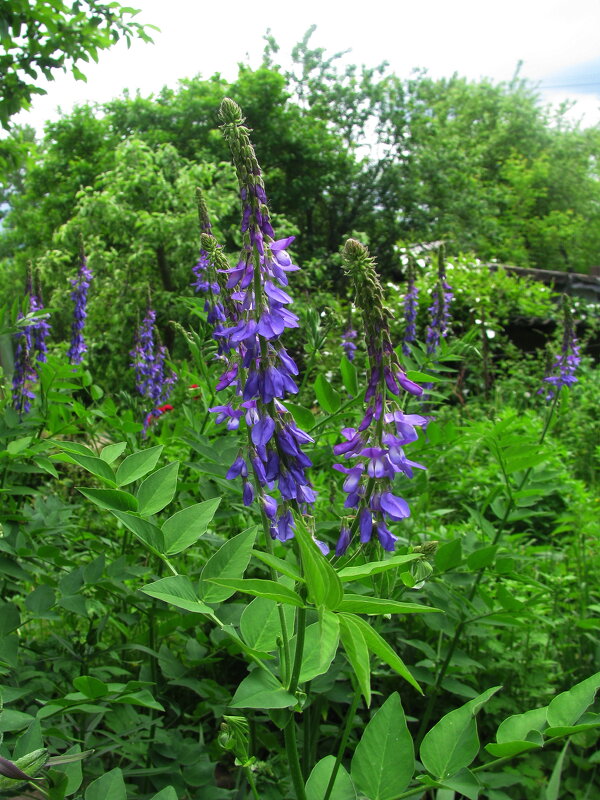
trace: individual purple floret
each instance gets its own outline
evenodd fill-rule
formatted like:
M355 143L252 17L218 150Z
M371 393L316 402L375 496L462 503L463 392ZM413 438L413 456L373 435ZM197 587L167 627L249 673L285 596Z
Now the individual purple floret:
M404 355L411 356L411 351L410 344L416 340L416 321L418 309L418 303L419 291L415 283L414 267L412 261L409 261L408 279L407 290L404 300L404 309L406 326L402 346L402 351Z
M369 381L365 396L366 408L363 418L357 428L345 428L341 431L345 441L334 446L333 453L350 461L349 467L340 462L333 467L346 476L343 487L347 495L344 508L355 510L355 516L352 527L343 524L336 548L336 555L344 555L357 531L362 544L370 542L374 533L384 550L393 551L397 539L388 526L409 516L411 512L406 501L394 493L393 482L399 473L411 479L414 468L425 469L421 465L406 458L403 447L419 438L415 428L427 425L428 419L416 414L404 414L398 401L404 392L417 396L422 395L422 389L408 378L399 363L390 339L388 321L389 315L384 305L382 289L375 268L374 260L369 255L367 248L357 241L350 238L345 245L343 259L347 272L353 281L356 293L356 305L362 310L369 365Z
M431 355L437 351L441 338L445 338L448 332L450 317L450 307L453 297L453 292L446 279L446 274L443 247L438 254L438 280L432 294L433 302L429 309L431 322L427 328L426 337L427 353Z
M159 416L158 409L169 398L173 385L177 379L176 372L166 370L167 349L163 346L155 344L154 327L157 313L149 306L145 316L137 332L135 345L130 354L132 358L132 366L135 372L137 389L144 398L150 401L153 409L145 415L143 434L146 435L148 425Z
M357 347L353 340L357 337L357 331L350 326L349 326L342 335L342 347L347 358L350 362L354 360Z
M580 357L574 322L568 299L564 295L563 300L563 336L561 352L556 358L549 373L543 380L547 386L538 390L538 394L544 394L547 402L551 402L563 386L572 386L578 380L575 374L581 359Z
M84 339L83 332L87 315L87 293L93 276L91 271L88 267L85 255L82 251L79 270L76 278L70 280L74 290L71 294L71 299L75 302L74 317L72 325L71 344L67 354L69 359L72 364L76 365L82 362L84 354L87 350L87 346Z
M287 251L295 237L276 240L270 217L262 175L239 106L227 97L221 105L222 130L231 149L240 187L243 247L236 266L223 268L234 312L229 315L230 324L217 335L226 342L229 353L226 367L216 387L219 391L231 386L236 396L229 404L216 406L210 410L217 415L217 422L228 420L228 427L237 427L242 413L250 431L248 450L240 453L227 474L228 479L243 477L243 502L249 506L256 496L248 477L253 474L258 489L257 497L268 520L272 537L284 542L293 537L295 524L291 509L298 507L305 512L317 497L305 472L312 462L303 452L303 446L314 441L309 435L300 429L281 402L287 395L298 393L295 377L299 369L278 339L285 329L298 327L298 317L288 308L292 301L287 291L289 272L298 270ZM202 247L211 254L216 252L216 245L209 235L202 234ZM280 501L270 494L276 487L279 491Z

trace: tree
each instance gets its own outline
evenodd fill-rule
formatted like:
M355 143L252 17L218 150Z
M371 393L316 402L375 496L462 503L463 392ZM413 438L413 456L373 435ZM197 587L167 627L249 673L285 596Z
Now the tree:
M28 108L34 94L46 94L46 90L36 84L40 73L48 80L52 80L56 70L69 67L77 80L86 80L78 66L82 61L98 60L98 51L108 48L122 38L129 44L135 35L148 43L152 41L146 29L154 27L129 20L139 12L115 2L101 4L95 0L76 0L71 7L60 0L4 0L0 9L0 42L5 52L0 57L0 122L4 128L8 128L10 118L23 108Z

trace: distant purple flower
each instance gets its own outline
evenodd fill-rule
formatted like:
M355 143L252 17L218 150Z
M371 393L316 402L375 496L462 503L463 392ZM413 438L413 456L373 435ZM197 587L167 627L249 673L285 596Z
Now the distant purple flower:
M538 394L544 394L547 402L553 400L563 386L569 387L575 384L578 380L575 374L581 360L579 351L574 322L568 300L564 296L563 301L563 335L561 353L556 357L549 374L543 379L548 386L538 390Z
M14 369L12 382L13 392L13 406L21 414L30 412L31 401L36 397L32 387L37 382L38 376L35 362L45 362L47 357L47 350L46 339L50 330L50 326L47 320L47 315L37 317L34 321L20 329L15 335L15 348ZM38 312L44 309L40 294L34 292L32 278L29 274L27 284L29 300L29 312ZM23 314L19 312L18 319L23 320Z
M353 340L357 337L357 331L349 326L342 335L342 347L347 358L350 362L354 360L357 347Z
M454 295L446 279L446 274L443 250L441 247L438 257L438 280L432 292L433 304L429 307L430 323L427 329L426 335L427 353L431 355L435 353L439 346L441 338L445 338L448 332L450 317L450 306Z
M75 302L74 316L72 327L71 344L67 354L71 363L76 365L82 362L84 354L87 350L83 334L87 312L87 293L93 276L91 271L87 266L86 256L82 252L80 266L78 272L77 277L70 281L74 289L71 295L71 299Z
M285 329L298 327L298 317L288 308L292 300L287 290L289 273L298 270L287 250L294 240L293 236L277 240L272 226L261 172L238 106L227 98L221 105L222 131L231 148L240 186L242 210L242 251L234 268L227 264L210 235L203 233L201 239L203 250L214 260L220 273L226 276L226 289L221 295L227 308L227 320L214 335L221 344L220 352L227 355L225 369L216 387L218 391L231 387L236 396L226 404L213 407L217 422L239 420L242 414L250 430L248 450L244 463L251 466L263 510L270 523L271 536L284 542L294 536L295 523L290 508L298 505L304 510L315 501L315 493L306 474L311 462L303 451L303 446L313 441L295 422L281 402L286 396L299 392L294 378L299 368L278 340ZM253 497L245 482L243 494L244 503L249 504ZM238 474L235 461L226 477L233 478ZM281 498L278 502L270 494L277 487Z
M339 463L333 467L346 475L343 488L347 495L344 508L355 510L356 516L350 528L343 524L336 548L336 556L345 553L351 542L352 536L357 529L362 545L371 541L374 529L381 546L387 550L394 550L396 538L387 528L387 523L400 521L410 515L409 503L393 492L393 483L398 474L412 478L412 468L426 468L405 458L403 447L418 438L415 428L425 426L429 420L421 415L403 413L396 398L404 391L418 397L422 392L421 388L407 377L398 360L390 339L387 313L383 301L383 294L373 260L364 246L354 240L349 240L343 252L344 263L356 289L356 305L362 310L369 365L369 380L365 396L366 407L364 415L357 428L343 428L342 433L344 440L333 447L334 454L352 461L350 466Z
M136 378L136 385L139 392L144 398L150 401L152 408L145 416L143 435L146 436L149 420L157 418L157 409L169 398L173 385L177 379L176 373L166 369L166 360L167 352L164 346L155 344L154 327L157 313L149 306L143 321L137 330L135 345L130 354Z
M13 406L17 412L21 415L28 413L31 408L31 402L35 397L32 387L37 380L37 373L31 361L31 351L28 345L27 339L26 328L15 334L16 344L13 376L12 380L13 398Z
M407 291L404 300L404 308L406 325L402 347L402 351L404 355L411 356L410 344L416 340L416 321L418 309L418 303L419 291L415 283L415 278L413 269L409 269Z

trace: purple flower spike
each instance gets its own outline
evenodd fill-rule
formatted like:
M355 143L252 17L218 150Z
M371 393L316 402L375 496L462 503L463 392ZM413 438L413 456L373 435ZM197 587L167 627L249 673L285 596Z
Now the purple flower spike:
M443 247L441 247L438 256L438 281L432 293L433 302L429 310L431 320L426 332L427 354L434 354L438 348L441 339L447 336L450 318L450 306L454 296L451 287L447 284L444 258Z
M67 355L71 363L75 365L80 364L83 360L84 353L88 350L84 339L83 332L87 315L87 293L93 276L91 271L87 266L86 258L82 251L80 266L77 277L70 281L73 288L71 298L75 304L74 317L72 325L71 344L69 349Z
M221 106L222 131L231 149L240 184L242 249L235 267L231 267L208 231L201 234L201 247L213 261L219 276L225 276L219 298L228 320L215 334L226 366L216 388L218 392L231 386L232 397L222 405L213 407L217 424L227 419L239 421L243 415L250 430L250 441L244 463L251 465L257 485L280 493L280 500L259 491L263 514L270 522L269 530L274 538L285 541L294 536L294 522L288 502L298 503L302 514L317 498L305 471L312 463L302 448L313 440L297 427L282 401L288 396L299 392L293 376L298 375L298 367L279 341L287 328L299 327L298 317L289 309L292 299L287 289L289 273L298 270L287 250L295 237L275 239L262 174L239 108L232 100L225 99ZM249 489L244 487L244 502L252 502Z
M137 331L135 345L130 354L132 361L131 365L135 373L137 389L142 396L152 404L152 410L145 415L144 432L145 437L148 424L159 417L158 408L169 398L173 386L177 379L177 375L172 371L166 371L166 363L167 352L165 347L156 344L154 334L154 328L156 317L155 311L149 306L143 321ZM219 407L219 414L223 413L223 407Z
M370 373L365 397L366 409L358 429L348 428L341 430L345 441L332 447L335 455L343 455L347 459L356 459L349 468L337 463L333 468L347 475L343 487L347 495L344 508L356 509L360 542L365 544L371 541L374 525L380 546L392 552L397 538L387 527L387 523L400 521L411 515L407 501L393 493L392 485L398 474L411 479L413 468L425 468L407 459L402 447L418 438L415 428L426 426L428 418L418 415L405 415L398 404L402 390L418 397L422 392L421 387L408 379L398 360L389 335L388 314L383 303L383 293L373 262L365 248L354 240L348 240L342 257L356 289L356 304L362 311ZM345 552L350 542L343 527L336 548L337 555Z
M565 295L563 301L563 336L561 353L556 358L548 375L544 379L544 383L548 385L538 390L538 394L545 394L546 403L552 401L563 386L570 387L576 383L578 379L575 374L581 360L576 336L575 327L568 299Z

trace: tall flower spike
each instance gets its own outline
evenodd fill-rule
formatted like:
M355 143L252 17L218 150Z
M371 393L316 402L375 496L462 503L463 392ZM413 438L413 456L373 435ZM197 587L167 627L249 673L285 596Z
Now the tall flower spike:
M303 451L303 445L313 441L295 422L280 400L298 391L294 378L298 373L298 368L279 340L285 328L298 327L298 318L288 307L292 301L286 290L289 272L298 270L286 251L295 237L275 240L261 171L240 109L234 101L226 97L220 107L223 134L230 147L240 187L243 247L236 266L219 268L227 275L226 288L234 308L231 325L219 333L230 349L227 366L218 383L217 391L231 386L236 396L230 403L212 408L219 423L228 420L228 427L237 427L237 422L243 414L249 429L248 449L237 457L226 476L230 479L243 477L243 503L251 505L256 495L249 476L254 476L262 509L269 521L271 536L285 542L294 536L293 506L305 509L314 502L316 496L305 470L312 464ZM279 501L270 494L276 487L279 491ZM211 244L203 235L204 245L209 252Z
M345 441L334 446L334 454L352 460L351 465L337 464L333 467L347 476L342 487L347 494L345 508L355 510L355 518L350 528L344 523L336 548L336 555L343 555L357 531L362 544L369 542L374 532L384 550L393 551L397 538L387 526L411 515L407 502L392 491L395 476L401 473L411 479L414 468L426 468L406 458L403 447L418 438L415 428L425 426L428 421L425 417L414 414L404 414L400 406L400 398L405 392L420 397L422 389L408 378L401 366L391 343L388 320L390 315L384 304L383 292L375 267L375 263L365 246L350 238L343 249L343 260L347 273L354 283L355 303L362 313L369 366L369 378L365 398L366 407L363 419L357 428L346 428L341 431Z
M15 354L13 378L12 382L13 390L13 406L20 414L28 413L31 407L31 401L36 397L32 387L38 378L35 362L45 362L47 355L46 338L50 330L50 326L47 320L47 315L37 317L34 321L20 329L15 335ZM29 305L29 313L44 310L40 289L36 292L34 288L31 263L29 262L27 276L27 289ZM24 316L20 311L17 319L22 320Z
M83 334L87 312L87 294L93 275L88 266L83 246L81 246L80 266L76 278L70 280L73 290L71 298L75 304L71 335L71 343L67 354L71 363L75 365L81 363L87 348Z
M433 301L429 311L431 320L426 333L427 353L431 355L437 351L441 338L447 337L450 317L450 306L454 295L446 279L444 249L442 245L438 252L438 280L432 294Z
M135 345L130 354L132 358L132 366L135 372L138 391L144 398L150 401L152 408L150 412L146 414L144 421L143 435L145 436L149 425L165 411L164 405L170 394L177 377L175 372L166 373L165 364L167 352L165 347L156 343L154 333L154 327L157 313L148 305L147 312L137 332ZM165 410L172 410L171 406Z
M410 253L408 256L408 272L407 291L404 300L404 308L406 327L402 347L402 351L404 355L411 356L410 344L416 340L416 321L418 309L418 302L419 292L415 282L415 264L414 259Z
M546 394L545 400L551 402L563 386L572 386L578 380L575 374L581 359L580 357L573 316L569 301L566 295L563 295L562 301L563 311L563 335L561 352L556 358L548 374L544 379L544 383L548 385L538 390L538 394Z

